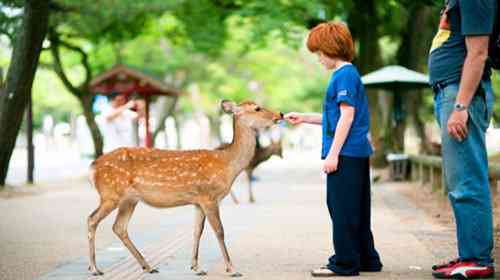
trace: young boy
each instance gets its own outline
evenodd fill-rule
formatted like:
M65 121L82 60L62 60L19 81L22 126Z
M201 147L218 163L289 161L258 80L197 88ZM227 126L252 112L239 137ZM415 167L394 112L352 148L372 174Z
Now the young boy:
M355 66L351 64L354 54L354 45L350 32L345 24L338 22L320 23L310 31L307 42L307 46L310 51L317 54L321 64L329 70L333 70L333 74L329 83L324 100L322 114L289 113L284 118L293 125L305 123L322 125L323 134L322 155L324 162L323 170L327 175L327 204L333 226L333 244L335 255L331 256L327 265L312 271L312 276L320 277L341 275L346 276L358 276L360 271L379 272L383 267L374 245L370 219L371 215L369 161L372 150L368 139L369 127L369 116L367 99L361 79Z

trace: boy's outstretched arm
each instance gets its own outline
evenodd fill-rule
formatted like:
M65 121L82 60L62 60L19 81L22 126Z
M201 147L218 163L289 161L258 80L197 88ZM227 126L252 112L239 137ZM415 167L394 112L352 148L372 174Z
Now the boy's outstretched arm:
M321 125L322 123L322 115L317 113L304 113L290 112L292 113L288 113L284 116L285 120L291 124L295 125L303 123L314 124Z

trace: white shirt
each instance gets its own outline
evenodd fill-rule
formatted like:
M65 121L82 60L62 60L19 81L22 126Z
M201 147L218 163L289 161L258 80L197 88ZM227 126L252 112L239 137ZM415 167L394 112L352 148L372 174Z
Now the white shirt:
M103 110L102 115L104 117L101 124L103 133L104 143L104 151L108 152L120 147L126 147L135 146L133 132L133 123L135 119L137 114L131 110L127 109L113 119L109 121L107 117L111 115L115 109L110 106Z

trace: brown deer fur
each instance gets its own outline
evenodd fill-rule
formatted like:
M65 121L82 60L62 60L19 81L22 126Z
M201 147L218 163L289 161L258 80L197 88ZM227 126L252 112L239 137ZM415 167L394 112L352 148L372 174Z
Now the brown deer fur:
M90 179L100 195L100 205L88 218L88 232L90 265L89 270L97 276L103 273L96 267L95 254L95 233L99 222L115 209L119 208L113 230L146 272L158 272L151 268L128 237L127 227L134 210L139 201L158 208L167 208L191 204L195 206L196 217L192 261L191 269L197 273L202 274L198 269L198 255L199 243L203 230L206 217L217 237L224 259L227 272L234 276L241 276L234 269L224 242L224 232L219 213L219 203L230 191L231 185L239 173L250 163L254 154L256 129L270 127L282 118L282 114L262 108L253 102L248 101L237 105L227 100L221 103L224 112L233 113L234 131L233 142L222 150L200 150L180 151L140 148L120 148L98 158L91 166Z

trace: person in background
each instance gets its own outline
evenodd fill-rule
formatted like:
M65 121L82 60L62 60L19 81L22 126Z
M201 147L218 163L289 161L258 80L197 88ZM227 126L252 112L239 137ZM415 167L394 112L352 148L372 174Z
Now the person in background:
M124 95L114 92L108 96L110 106L103 110L102 115L104 118L103 124L104 144L104 151L108 152L120 147L129 146L135 146L133 134L133 122L137 122L140 116L138 113L132 110L136 105L136 101L132 100L128 101Z
M325 94L322 114L310 114L292 112L285 115L285 119L292 124L307 123L311 124L322 125L323 135L321 159L324 159L323 170L327 175L327 204L333 227L333 245L335 254L329 258L327 265L312 271L312 276L317 277L338 276L355 276L364 271L369 272L378 272L382 270L382 264L378 253L375 248L371 227L370 169L369 158L372 153L372 149L368 139L369 127L369 115L367 97L357 69L351 62L354 55L354 44L349 30L346 25L340 22L320 23L310 31L307 41L307 46L309 50L317 55L320 63L328 70L334 70Z

